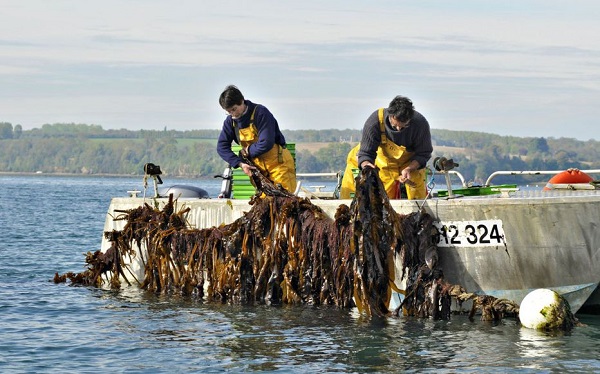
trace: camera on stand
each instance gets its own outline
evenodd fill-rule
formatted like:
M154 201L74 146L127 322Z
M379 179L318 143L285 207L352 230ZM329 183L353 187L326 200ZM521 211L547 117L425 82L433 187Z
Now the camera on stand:
M162 178L161 180L160 175L162 172L159 165L156 165L152 163L146 163L143 168L145 173L144 178L144 195L145 197L145 192L147 185L147 178L152 177L154 184L155 197L158 197L158 189L157 185L163 183Z

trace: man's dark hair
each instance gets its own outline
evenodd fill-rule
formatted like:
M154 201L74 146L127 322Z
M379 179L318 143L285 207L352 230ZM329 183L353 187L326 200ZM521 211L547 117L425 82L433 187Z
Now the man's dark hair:
M412 102L409 98L398 95L390 103L388 108L388 112L391 116L395 117L398 121L405 122L413 118L414 112L414 107Z
M235 105L241 105L244 101L244 97L240 90L234 85L228 85L225 89L221 94L219 98L219 103L223 109L227 110Z

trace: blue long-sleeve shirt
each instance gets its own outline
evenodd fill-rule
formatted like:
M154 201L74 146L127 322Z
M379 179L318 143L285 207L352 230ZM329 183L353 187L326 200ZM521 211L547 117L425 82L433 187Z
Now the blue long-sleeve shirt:
M284 137L279 128L277 121L270 111L262 105L255 104L248 100L244 100L247 107L246 112L239 118L235 120L239 129L247 128L250 125L252 113L256 107L254 118L254 124L258 133L258 140L248 147L249 158L255 158L265 153L271 149L275 143L284 146L286 142ZM239 156L232 151L231 146L233 142L239 144L233 124L233 120L230 114L224 121L222 129L217 142L217 152L222 159L232 167L237 168L242 160Z

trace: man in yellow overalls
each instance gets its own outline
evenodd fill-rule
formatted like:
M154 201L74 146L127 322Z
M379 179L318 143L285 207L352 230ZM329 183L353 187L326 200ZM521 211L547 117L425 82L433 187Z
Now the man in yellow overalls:
M246 100L241 92L236 86L231 85L226 87L219 97L219 104L229 114L225 120L217 144L217 151L221 158L234 168L241 167L246 175L251 176L252 169L258 168L261 172L275 184L281 184L289 193L294 193L296 189L296 174L294 161L290 152L286 147L286 141L278 126L278 122L267 108L262 105ZM234 141L242 146L242 152L257 166L255 167L243 162L243 159L233 152L231 146Z
M402 96L396 96L390 103L389 108L381 108L372 113L366 121L363 129L361 142L349 152L340 193L341 199L350 199L355 191L355 181L352 170L367 167L379 167L379 175L390 199L400 198L400 184L405 184L407 199L424 199L427 195L425 179L425 167L433 151L429 124L424 116L415 110L411 100Z

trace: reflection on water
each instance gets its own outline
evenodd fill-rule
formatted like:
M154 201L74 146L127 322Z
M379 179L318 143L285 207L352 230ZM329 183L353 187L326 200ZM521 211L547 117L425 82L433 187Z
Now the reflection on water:
M134 289L117 293L105 292L102 297L107 307L122 316L114 320L116 330L128 336L135 334L145 348L162 351L175 347L184 351L180 361L186 356L189 364L202 362L214 368L254 371L356 371L360 372L409 371L475 371L498 372L519 370L559 370L573 364L598 370L600 363L594 357L600 345L598 338L600 332L598 324L576 329L570 334L541 332L523 328L514 320L504 320L498 323L471 321L465 316L455 316L449 321L436 321L413 318L394 318L370 319L358 314L356 310L341 310L333 307L293 306L247 306L214 304L176 297L158 296ZM224 359L222 363L216 364L216 357ZM589 362L582 362L581 358L586 356Z
M554 356L559 353L560 347L556 345L557 338L566 335L562 332L547 332L524 328L519 330L520 338L518 344L520 348L519 352L523 358L545 358Z

